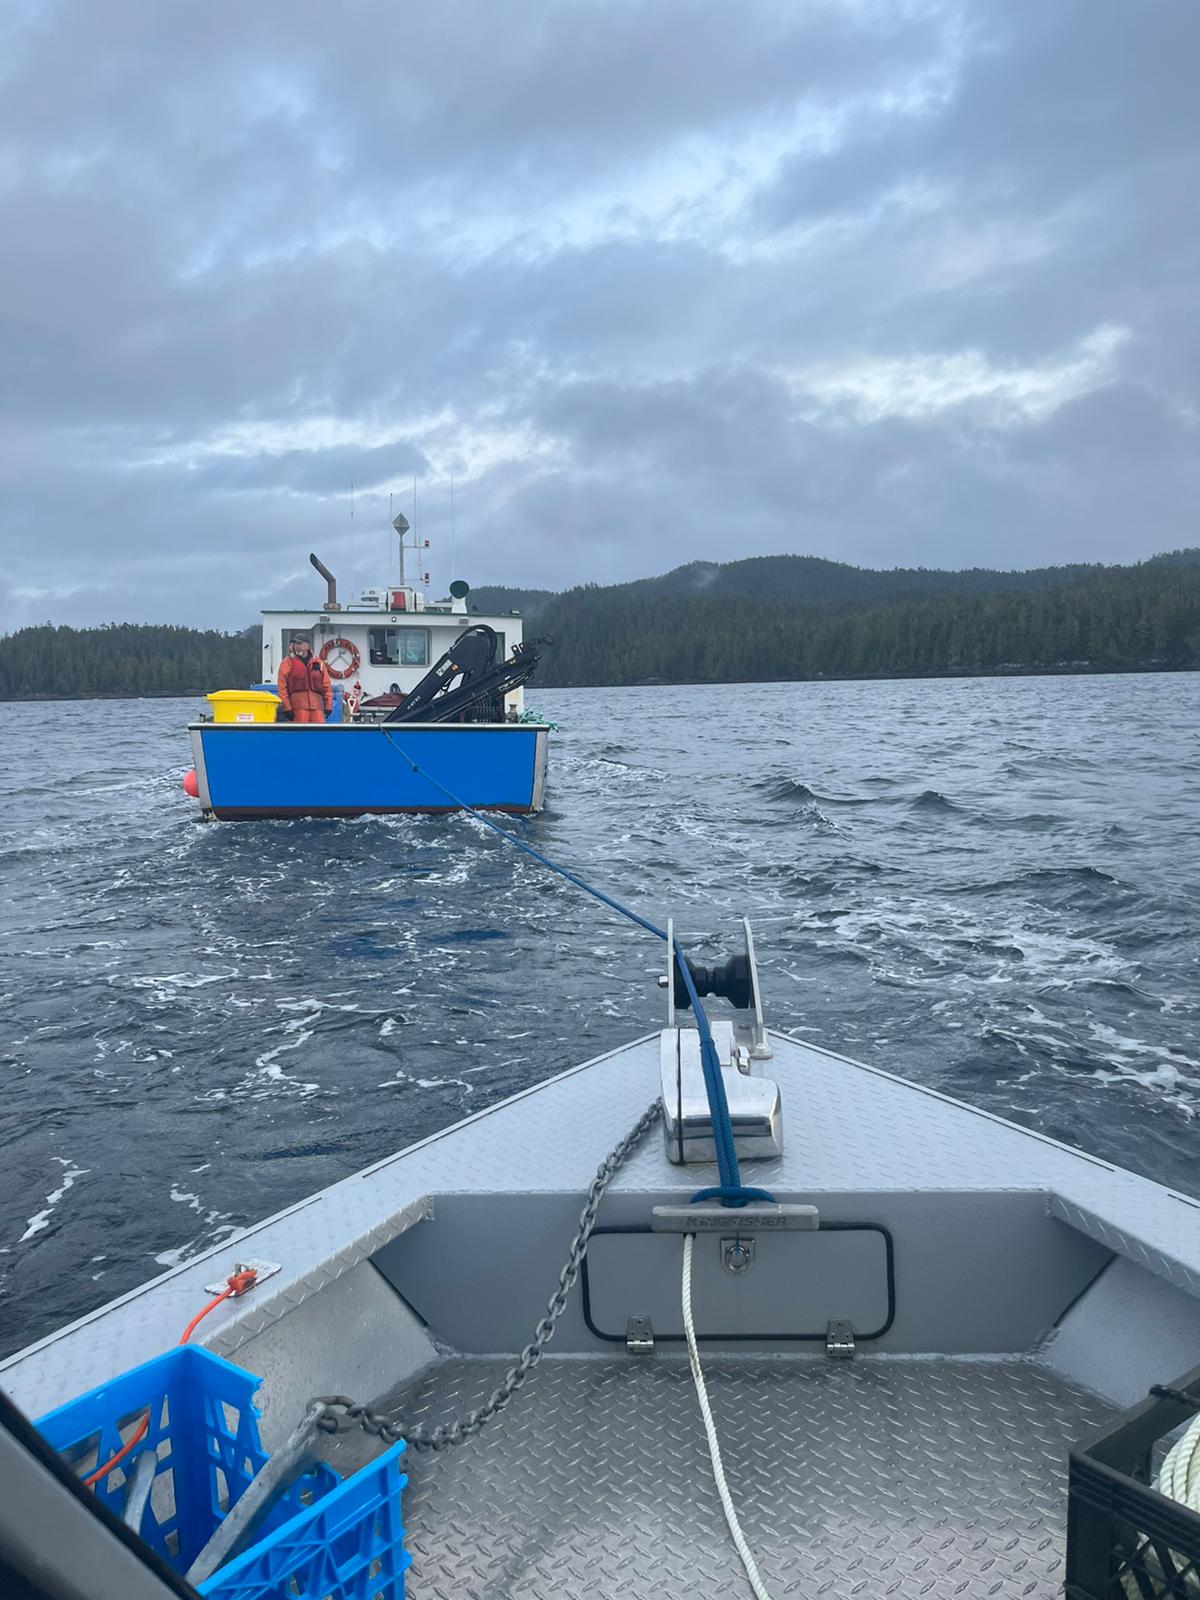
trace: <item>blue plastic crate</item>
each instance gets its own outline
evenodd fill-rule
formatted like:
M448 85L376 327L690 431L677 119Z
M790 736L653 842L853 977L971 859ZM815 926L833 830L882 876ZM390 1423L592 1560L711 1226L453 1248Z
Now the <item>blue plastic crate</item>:
M408 1479L399 1469L405 1446L401 1440L371 1465L364 1467L321 1500L270 1533L200 1586L199 1593L222 1600L378 1600L403 1600L405 1571L412 1559L404 1550L400 1495Z
M176 1571L185 1572L268 1457L259 1437L254 1396L262 1380L196 1346L180 1346L42 1417L37 1424L44 1437L85 1476L119 1451L149 1409L149 1429L134 1451L94 1486L94 1492L119 1516L123 1510L129 1474L139 1453L153 1449L159 1464L140 1534ZM402 1548L399 1496L405 1481L398 1469L402 1443L345 1483L327 1465L297 1480L260 1522L258 1543L203 1584L200 1592L227 1600L295 1600L295 1596L332 1596L336 1600L400 1600L407 1561Z

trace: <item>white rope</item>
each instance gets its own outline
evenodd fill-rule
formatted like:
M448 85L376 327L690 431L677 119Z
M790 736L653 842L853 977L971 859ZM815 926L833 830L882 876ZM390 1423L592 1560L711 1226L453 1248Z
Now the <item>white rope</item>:
M682 1285L682 1313L691 1369L706 1434L715 1482L727 1525L753 1591L758 1600L771 1600L760 1576L753 1556L746 1542L734 1507L725 1475L718 1438L699 1357L692 1312L692 1258L694 1234L685 1234L684 1241Z
M1194 1511L1200 1511L1200 1415L1190 1424L1166 1455L1155 1482L1158 1491ZM1184 1586L1173 1590L1180 1594L1198 1595L1197 1578L1190 1554L1171 1549L1170 1555L1183 1576L1175 1580ZM1143 1550L1147 1567L1153 1567L1152 1579L1156 1582L1161 1570L1158 1551ZM1126 1572L1123 1582L1126 1593L1132 1596L1135 1584L1142 1584L1146 1580L1134 1577L1131 1570ZM1163 1594L1174 1587L1164 1579Z
M1159 1473L1156 1486L1159 1491L1195 1511L1200 1511L1200 1416L1197 1416L1167 1454Z

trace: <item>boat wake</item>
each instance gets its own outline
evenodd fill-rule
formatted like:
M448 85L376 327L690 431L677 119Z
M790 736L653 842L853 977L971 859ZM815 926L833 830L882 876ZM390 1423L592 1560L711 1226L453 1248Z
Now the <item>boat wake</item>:
M5 1100L0 1112L0 1296L5 1341L13 1346L398 1147L660 1024L659 948L467 817L405 816L201 827L174 785L188 703L106 702L59 741L73 781L46 785L43 744L10 706L0 858L9 911L0 939ZM672 915L700 959L724 952L734 917L751 915L771 1018L819 1043L1022 1121L1182 1188L1195 1188L1194 1122L1200 1103L1195 768L1161 753L1191 747L1194 679L1176 677L972 683L967 711L956 684L767 685L721 689L562 691L542 698L565 730L552 756L548 810L504 825L658 922ZM47 706L37 726L77 711ZM46 820L27 825L35 789Z

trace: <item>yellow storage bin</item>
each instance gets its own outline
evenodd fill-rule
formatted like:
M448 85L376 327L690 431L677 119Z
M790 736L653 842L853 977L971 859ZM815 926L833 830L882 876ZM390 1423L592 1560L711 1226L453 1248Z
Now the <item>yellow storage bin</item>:
M277 695L269 691L224 689L211 693L206 696L213 708L213 720L217 723L274 723L280 702Z

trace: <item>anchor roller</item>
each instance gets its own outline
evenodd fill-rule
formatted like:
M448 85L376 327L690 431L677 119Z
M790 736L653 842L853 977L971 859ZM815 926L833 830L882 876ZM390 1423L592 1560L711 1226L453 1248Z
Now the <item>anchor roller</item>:
M782 1154L782 1115L780 1091L774 1080L754 1074L752 1062L771 1057L764 1025L751 928L744 918L745 950L729 958L723 965L707 968L689 961L688 967L699 996L716 995L727 999L736 1008L754 1013L743 1024L720 1018L710 1024L731 1120L735 1153L739 1158L764 1159ZM688 1005L675 949L673 923L667 923L667 975L658 982L668 990L668 1024L660 1036L660 1063L665 1151L672 1164L712 1164L716 1159L716 1144L701 1055L700 1033L692 1026L678 1026L676 1012Z

